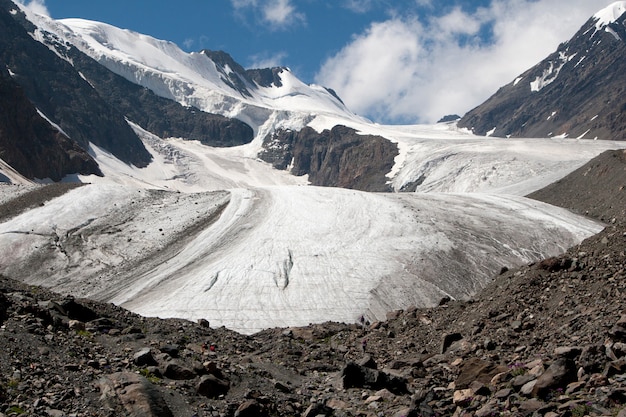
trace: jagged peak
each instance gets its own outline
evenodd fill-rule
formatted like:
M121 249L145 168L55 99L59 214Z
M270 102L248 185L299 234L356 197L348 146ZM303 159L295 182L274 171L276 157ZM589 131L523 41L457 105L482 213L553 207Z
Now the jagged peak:
M215 51L205 49L200 51L207 56L218 66L225 70L227 67L246 81L252 85L256 84L262 87L270 87L273 85L277 87L282 87L282 82L279 74L284 71L290 71L287 67L256 68L254 69L245 69L233 59L231 55L224 51L219 50Z
M231 55L224 51L220 50L215 51L207 49L204 49L200 52L208 57L217 65L224 67L228 66L234 72L241 74L245 74L245 69L233 59Z

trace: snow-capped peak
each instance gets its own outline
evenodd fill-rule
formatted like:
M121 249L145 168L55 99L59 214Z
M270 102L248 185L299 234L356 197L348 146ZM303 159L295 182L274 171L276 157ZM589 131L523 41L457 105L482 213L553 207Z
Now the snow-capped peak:
M626 10L626 1L617 1L608 6L600 11L594 15L594 18L597 19L596 25L596 29L600 29L614 22L622 16Z
M245 70L225 53L205 51L188 54L173 43L99 22L77 19L67 19L55 20L23 8L28 18L38 29L34 37L54 50L61 45L71 44L113 72L136 84L146 87L158 95L176 101L185 106L196 107L204 111L242 120L253 128L256 138L260 140L270 131L278 127L299 129L319 115L332 115L349 120L362 120L347 108L345 104L330 91L320 87L305 84L286 68L255 70ZM51 37L58 41L53 45L48 42Z

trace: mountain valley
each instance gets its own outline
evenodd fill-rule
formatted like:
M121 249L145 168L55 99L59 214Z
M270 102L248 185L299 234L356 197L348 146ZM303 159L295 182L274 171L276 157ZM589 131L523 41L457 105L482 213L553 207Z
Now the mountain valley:
M617 2L593 16L569 42L467 114L433 125L380 125L351 112L331 88L301 83L287 67L245 69L223 51L184 52L172 43L102 23L78 19L55 20L8 0L0 0L0 315L0 416L364 416L626 416L626 150L623 98L626 2Z

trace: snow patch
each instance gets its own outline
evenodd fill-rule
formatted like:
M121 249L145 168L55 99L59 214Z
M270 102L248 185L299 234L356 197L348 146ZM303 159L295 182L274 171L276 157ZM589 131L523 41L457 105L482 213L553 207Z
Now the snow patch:
M55 123L44 114L39 108L36 109L39 115L43 118L53 127L62 134L68 138L70 138L70 137L59 125Z
M535 80L530 83L530 87L532 92L537 92L539 91L556 80L561 70L566 63L573 59L576 54L569 56L564 52L560 52L558 60L556 62L550 61L549 63L549 67L544 70L542 76L537 76Z

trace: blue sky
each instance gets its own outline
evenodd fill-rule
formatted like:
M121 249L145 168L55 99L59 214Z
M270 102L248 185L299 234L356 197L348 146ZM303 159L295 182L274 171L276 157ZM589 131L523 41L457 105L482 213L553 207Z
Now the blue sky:
M569 39L590 16L613 1L606 0L268 0L31 0L56 19L74 17L100 21L174 42L187 51L196 51L204 48L226 51L245 67L288 66L303 82L316 83L335 89L353 111L377 121L387 123L427 123L449 113L462 114L482 102L503 85L556 49L559 43Z

